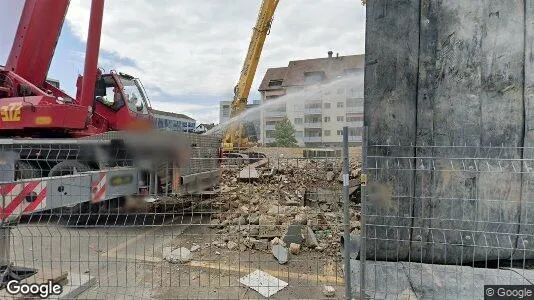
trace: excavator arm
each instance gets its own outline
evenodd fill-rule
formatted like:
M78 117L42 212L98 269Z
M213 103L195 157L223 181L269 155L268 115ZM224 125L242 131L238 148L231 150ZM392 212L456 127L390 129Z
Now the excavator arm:
M247 101L263 47L266 37L269 33L274 13L280 0L263 0L252 35L247 54L243 66L238 83L234 90L234 98L231 105L230 112L230 119L241 113L246 109ZM248 140L242 136L243 132L243 128L242 124L237 124L234 121L228 128L225 133L223 143L223 151L231 151L235 147L242 148L246 148L248 144Z

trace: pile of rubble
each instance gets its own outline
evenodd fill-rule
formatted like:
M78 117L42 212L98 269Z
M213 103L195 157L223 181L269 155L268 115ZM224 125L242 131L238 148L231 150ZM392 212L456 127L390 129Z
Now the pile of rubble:
M238 170L225 170L222 177L221 194L213 204L218 212L213 215L210 225L220 238L212 243L215 246L232 250L242 250L251 249L261 251L271 251L280 263L286 263L289 252L295 255L303 251L317 251L326 252L330 255L340 255L340 244L343 228L342 170L340 160L287 160L270 163L269 167L275 170L273 175L255 180L241 181L237 179ZM360 229L360 214L359 197L354 197L351 202L350 217L352 234L358 234ZM358 194L360 172L359 163L353 162L351 166L350 182L352 195Z

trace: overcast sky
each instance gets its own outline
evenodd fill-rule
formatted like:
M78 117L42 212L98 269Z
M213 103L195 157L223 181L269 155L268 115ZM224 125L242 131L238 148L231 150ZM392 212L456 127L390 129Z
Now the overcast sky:
M107 0L105 8L101 52L99 63L106 70L112 68L142 78L154 108L187 114L201 122L218 122L218 101L232 99L234 87L238 79L261 1L253 0ZM275 15L270 34L267 38L249 100L259 99L258 86L267 68L286 66L290 60L324 57L331 50L342 55L362 54L364 50L365 18L365 9L358 0L281 0ZM60 80L63 89L75 95L75 76L82 72L90 4L89 0L72 0L49 75ZM4 63L9 52L23 4L23 0L2 0L7 2L7 9L0 12L0 24L2 31L0 38L0 64Z

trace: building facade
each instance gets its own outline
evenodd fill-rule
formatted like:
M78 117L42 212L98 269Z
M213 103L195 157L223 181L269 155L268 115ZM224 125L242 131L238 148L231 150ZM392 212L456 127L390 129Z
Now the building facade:
M154 124L156 128L160 129L164 129L169 131L184 132L194 132L196 127L196 120L183 114L180 114L151 109L154 119Z
M275 143L274 132L276 124L287 117L294 126L296 138L300 146L317 147L339 146L342 142L342 131L344 126L349 127L349 143L354 144L360 144L362 139L363 117L363 87L364 55L334 56L330 51L328 57L313 59L290 61L287 67L275 68L268 69L259 88L261 95L262 108L260 119L260 142L267 145Z

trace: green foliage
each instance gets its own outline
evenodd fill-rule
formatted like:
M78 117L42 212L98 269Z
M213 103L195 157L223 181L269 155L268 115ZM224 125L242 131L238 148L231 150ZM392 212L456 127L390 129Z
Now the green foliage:
M290 121L286 118L280 122L276 124L274 133L276 142L276 146L281 147L297 147L297 141L295 137L295 130L293 126Z

